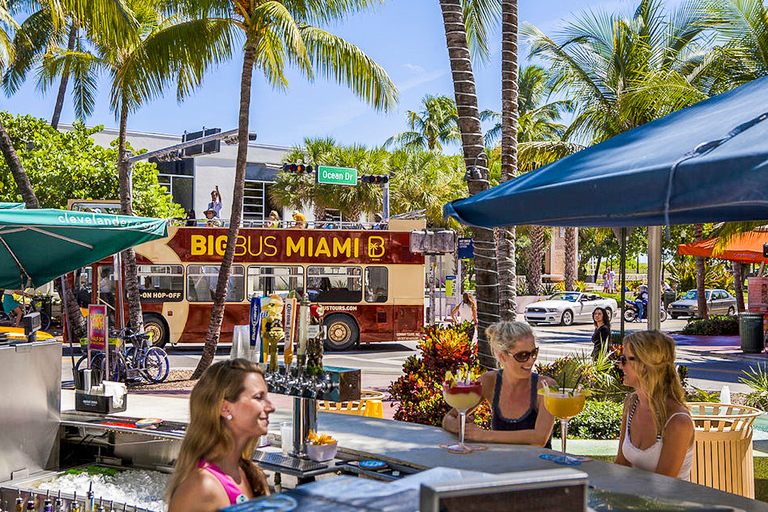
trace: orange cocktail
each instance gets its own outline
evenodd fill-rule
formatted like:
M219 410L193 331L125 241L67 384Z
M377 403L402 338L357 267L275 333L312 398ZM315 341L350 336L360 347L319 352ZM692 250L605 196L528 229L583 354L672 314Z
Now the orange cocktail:
M573 394L569 392L550 392L544 392L544 404L547 410L554 416L562 420L570 419L580 414L584 407L585 403L586 395L580 392Z

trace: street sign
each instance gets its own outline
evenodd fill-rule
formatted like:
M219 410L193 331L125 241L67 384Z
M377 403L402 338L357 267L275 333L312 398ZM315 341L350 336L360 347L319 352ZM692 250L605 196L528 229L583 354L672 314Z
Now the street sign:
M473 242L472 238L458 238L458 259L462 260L465 259L470 259L474 258L474 249Z
M318 166L316 177L316 183L321 184L329 184L353 186L357 186L357 169L344 168L340 167Z

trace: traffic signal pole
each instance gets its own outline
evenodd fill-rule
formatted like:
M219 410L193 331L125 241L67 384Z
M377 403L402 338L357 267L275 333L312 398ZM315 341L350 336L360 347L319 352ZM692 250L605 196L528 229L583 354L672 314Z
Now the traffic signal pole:
M383 192L383 207L382 216L384 221L388 220L390 216L390 196L389 183L388 181L383 184L382 188Z

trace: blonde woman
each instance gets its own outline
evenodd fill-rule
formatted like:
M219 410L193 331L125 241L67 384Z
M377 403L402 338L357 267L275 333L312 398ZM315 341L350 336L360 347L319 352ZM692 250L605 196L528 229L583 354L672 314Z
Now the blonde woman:
M543 397L537 393L539 388L556 383L551 379L533 372L533 368L538 354L534 333L528 325L520 322L499 322L490 326L487 330L493 352L503 369L487 372L481 376L482 395L492 406L492 419L491 430L486 430L469 421L466 426L465 438L474 441L530 445L551 448L551 435L554 423L554 418L543 405ZM444 418L442 424L444 429L454 433L458 432L458 413L454 408Z
M450 315L453 322L457 324L467 321L471 323L472 326L468 334L470 340L473 340L477 324L477 306L474 297L468 292L463 292L462 301L452 310ZM458 312L459 318L457 319L456 315Z
M616 463L686 480L690 480L694 451L694 425L685 403L684 392L674 365L675 357L675 344L670 337L658 331L643 331L630 334L625 338L620 364L624 374L623 383L635 389L625 400L619 447Z
M190 395L190 420L181 448L169 489L169 512L213 512L224 507L270 493L265 475L251 460L259 437L267 433L270 415L275 410L268 397L263 370L255 364L245 359L235 359L215 363L207 369Z

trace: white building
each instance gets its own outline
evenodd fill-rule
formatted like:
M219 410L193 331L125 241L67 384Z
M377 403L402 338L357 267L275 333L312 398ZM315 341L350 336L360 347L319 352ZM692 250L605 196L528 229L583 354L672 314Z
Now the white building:
M218 186L222 197L221 218L228 219L231 215L231 204L234 182L237 145L230 145L220 142L220 151L212 153L191 155L177 160L164 161L150 160L158 165L160 183L168 189L175 201L187 211L194 210L197 218L201 218L211 199L211 191ZM269 197L269 189L282 165L282 159L290 149L289 147L273 146L250 142L248 148L243 213L244 220L264 220L272 209L278 210L284 220L292 212L284 211L273 204ZM151 152L182 143L182 135L147 133L128 131L127 140L134 150L146 149ZM118 129L105 129L92 135L95 143L107 148L119 135Z

